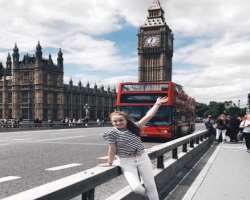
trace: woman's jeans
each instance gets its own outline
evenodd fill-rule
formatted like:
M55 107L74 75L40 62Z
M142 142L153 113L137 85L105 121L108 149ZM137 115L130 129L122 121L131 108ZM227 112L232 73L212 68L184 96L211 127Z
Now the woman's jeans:
M216 140L218 141L220 137L221 133L222 135L222 141L225 141L226 139L226 128L225 130L217 129L216 130Z
M149 200L159 200L159 198L154 178L152 164L147 154L145 152L140 155L131 157L121 158L120 156L120 164L119 164L128 183L133 192L148 196ZM140 183L140 178L141 176L145 189L143 186L141 182Z

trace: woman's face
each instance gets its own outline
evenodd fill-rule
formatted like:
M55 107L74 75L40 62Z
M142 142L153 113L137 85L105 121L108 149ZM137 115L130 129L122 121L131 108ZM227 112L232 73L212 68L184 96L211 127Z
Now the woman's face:
M113 115L111 118L111 122L113 126L120 129L125 128L127 128L127 121L124 116L117 114L118 115Z

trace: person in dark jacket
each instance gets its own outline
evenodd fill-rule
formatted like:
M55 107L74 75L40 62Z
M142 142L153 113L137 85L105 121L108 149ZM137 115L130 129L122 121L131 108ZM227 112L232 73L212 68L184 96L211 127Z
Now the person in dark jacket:
M214 120L213 120L211 115L208 115L208 116L204 123L206 128L207 129L210 136L213 135L215 135L214 122Z
M225 114L221 114L221 116L220 114L216 122L216 139L218 142L221 135L222 135L222 141L225 142L226 142L226 134L227 126L227 122Z
M232 116L229 121L228 126L228 134L230 138L230 142L237 142L237 135L239 131L240 122L238 118L236 116Z

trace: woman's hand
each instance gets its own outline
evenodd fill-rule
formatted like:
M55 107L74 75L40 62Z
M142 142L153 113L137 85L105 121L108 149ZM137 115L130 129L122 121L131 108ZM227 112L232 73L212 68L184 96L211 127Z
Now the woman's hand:
M168 102L168 97L158 97L155 104L161 106L163 104Z

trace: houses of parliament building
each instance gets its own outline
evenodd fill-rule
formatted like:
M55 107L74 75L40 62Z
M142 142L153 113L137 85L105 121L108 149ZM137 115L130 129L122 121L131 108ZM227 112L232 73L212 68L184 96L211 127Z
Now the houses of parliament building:
M114 110L114 105L116 94L115 90L111 90L109 86L106 91L102 85L99 89L95 83L94 88L90 88L89 82L85 87L79 80L78 86L74 86L72 80L70 80L69 84L64 84L63 79L64 73L63 54L60 48L57 57L57 63L54 63L50 54L48 59L43 58L42 52L42 48L39 42L36 47L35 55L24 55L21 61L18 47L15 45L12 56L8 54L5 68L0 62L0 118L9 119L9 118L20 119L27 119L32 120L36 119L43 120L60 120L66 117L71 118L87 118L94 119L98 118L102 119L107 118L109 113Z

